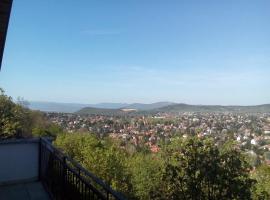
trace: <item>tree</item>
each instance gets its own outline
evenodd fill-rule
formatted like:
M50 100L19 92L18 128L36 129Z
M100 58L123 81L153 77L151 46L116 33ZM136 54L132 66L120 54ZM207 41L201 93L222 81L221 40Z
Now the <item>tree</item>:
M257 182L253 189L253 199L257 200L261 200L270 199L270 166L264 165L259 166L256 170L252 175L252 176Z
M163 175L163 186L157 195L159 199L190 199L194 200L215 199L251 199L251 186L255 183L248 175L249 166L240 152L233 144L227 143L220 149L214 145L213 140L200 140L196 138L189 138L186 140L179 139L174 141L166 150L163 155L167 157Z
M0 139L19 138L37 136L54 136L62 132L62 129L57 125L49 122L45 117L44 113L37 111L33 111L27 108L27 106L23 98L18 98L18 103L14 103L11 97L7 96L4 91L0 87Z
M113 142L109 139L102 140L91 134L87 133L73 133L69 134L64 134L58 135L55 144L64 151L70 156L79 162L87 169L102 179L116 190L123 193L128 194L131 186L129 182L130 176L127 170L126 162L127 154L124 150L120 149L117 143Z
M31 122L30 115L29 116L30 111L20 105L16 104L12 101L12 98L6 95L5 96L4 89L3 91L0 87L0 138L2 139L6 139L14 137L18 138L21 137L30 136L31 134L31 125L30 127Z
M158 190L161 185L162 179L162 172L163 171L159 170L163 168L163 162L161 158L157 155L151 154L136 153L138 154L134 155L131 159L130 158L128 163L129 165L129 169L132 175L131 177L131 181L133 188L133 193L135 197L142 200L153 199L155 198L155 191Z
M39 111L31 111L30 115L31 121L31 127L32 135L38 137L48 136L52 137L56 137L56 135L63 133L63 129L58 125L50 122L46 119L45 114Z

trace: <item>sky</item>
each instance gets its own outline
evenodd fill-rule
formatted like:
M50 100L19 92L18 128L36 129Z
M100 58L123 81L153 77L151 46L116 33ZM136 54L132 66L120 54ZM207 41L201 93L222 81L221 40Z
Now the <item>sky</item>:
M116 0L112 1L90 0L14 0L0 77L0 86L11 96L15 99L19 96L29 101L47 101L54 102L87 103L113 102L130 103L136 102L147 103L162 101L169 101L188 104L253 105L270 103L270 28L269 24L270 16L270 0L222 0L218 1L212 0Z

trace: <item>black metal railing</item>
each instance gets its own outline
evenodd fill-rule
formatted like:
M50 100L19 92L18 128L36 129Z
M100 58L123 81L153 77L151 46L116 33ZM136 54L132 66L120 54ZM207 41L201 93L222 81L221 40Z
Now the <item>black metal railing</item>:
M110 186L106 185L103 181L85 169L79 164L72 159L67 156L56 148L52 146L52 144L45 139L41 137L40 146L40 170L39 168L40 179L44 185L51 194L54 199L59 200L99 200L122 200L124 199L120 194L113 190Z

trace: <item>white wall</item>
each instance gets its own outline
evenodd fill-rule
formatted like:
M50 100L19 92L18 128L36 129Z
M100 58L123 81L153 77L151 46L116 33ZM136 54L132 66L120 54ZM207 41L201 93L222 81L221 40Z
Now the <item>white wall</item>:
M39 158L39 140L31 140L23 140L15 142L0 142L0 184L2 184L30 180L38 180Z

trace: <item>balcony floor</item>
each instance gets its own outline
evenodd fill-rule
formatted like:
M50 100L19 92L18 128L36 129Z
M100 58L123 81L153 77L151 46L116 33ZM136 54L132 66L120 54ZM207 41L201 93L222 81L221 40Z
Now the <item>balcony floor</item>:
M43 186L40 182L30 182L32 183L13 184L15 185L0 186L0 199L3 200L50 200L50 198L48 194L45 190Z

